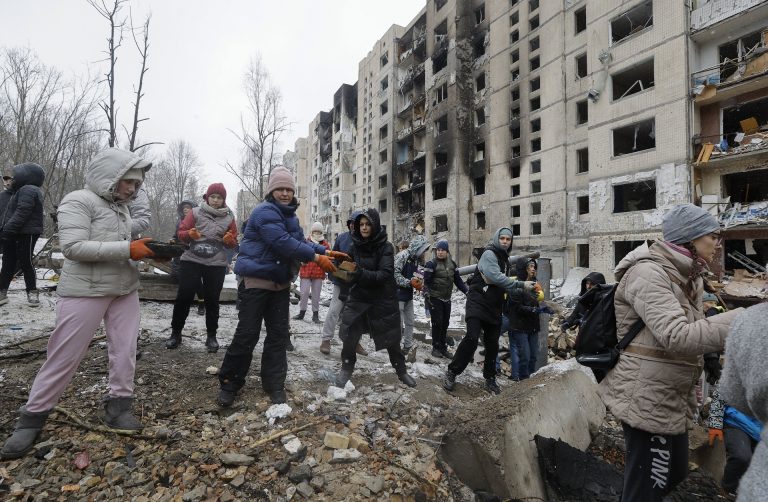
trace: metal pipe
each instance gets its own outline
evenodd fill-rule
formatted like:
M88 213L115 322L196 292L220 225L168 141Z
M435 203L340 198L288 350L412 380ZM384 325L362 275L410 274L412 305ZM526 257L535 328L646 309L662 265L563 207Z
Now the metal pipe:
M538 335L538 350L535 369L537 370L548 363L548 339L550 315L546 314L539 314L540 327ZM537 280L541 285L544 292L545 300L551 300L550 290L551 268L551 259L547 258L539 258L537 261L537 272L536 274Z
M531 252L531 253L519 255L514 255L509 257L508 260L510 267L515 267L517 262L522 259L539 259L540 253L538 252ZM458 272L461 276L466 275L473 274L477 268L477 264L473 264L458 268Z

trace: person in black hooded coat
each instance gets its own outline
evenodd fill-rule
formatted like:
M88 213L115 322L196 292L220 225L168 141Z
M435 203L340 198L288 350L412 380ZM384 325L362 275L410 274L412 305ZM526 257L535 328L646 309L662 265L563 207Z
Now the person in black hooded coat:
M356 348L363 334L369 333L374 341L376 350L387 349L391 363L401 381L407 385L415 388L416 382L407 372L404 355L400 346L401 335L399 307L394 276L394 245L387 240L386 229L381 225L378 212L372 207L361 212L355 219L353 224L352 239L353 243L351 256L357 266L341 315L340 336L343 340L342 359L342 367L336 379L336 385L342 388L351 377L356 361Z
M586 312L586 307L581 302L577 302L576 306L573 311L565 320L561 325L562 332L574 327L579 326ZM591 272L581 281L581 289L579 295L581 297L590 289L596 285L604 285L606 282L604 275L598 272Z
M41 188L45 178L45 173L42 167L30 162L14 166L10 198L0 221L0 238L3 242L4 251L2 268L0 270L0 305L7 303L7 290L19 264L24 276L28 305L39 306L38 292L36 286L35 268L32 262L35 243L43 230L43 194Z

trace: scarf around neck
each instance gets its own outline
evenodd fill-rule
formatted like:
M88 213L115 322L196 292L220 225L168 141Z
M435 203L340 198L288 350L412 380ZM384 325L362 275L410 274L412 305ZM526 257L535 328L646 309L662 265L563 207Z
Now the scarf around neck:
M213 216L217 217L221 217L226 216L231 213L229 207L224 206L218 209L212 207L205 202L202 202L199 207L203 211Z

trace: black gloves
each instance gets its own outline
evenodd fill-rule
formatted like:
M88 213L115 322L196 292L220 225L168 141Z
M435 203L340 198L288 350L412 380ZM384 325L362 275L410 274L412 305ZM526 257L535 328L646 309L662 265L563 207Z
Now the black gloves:
M719 379L721 375L722 368L720 364L720 357L719 353L709 353L704 355L704 369L706 373L706 381L711 385L715 385Z

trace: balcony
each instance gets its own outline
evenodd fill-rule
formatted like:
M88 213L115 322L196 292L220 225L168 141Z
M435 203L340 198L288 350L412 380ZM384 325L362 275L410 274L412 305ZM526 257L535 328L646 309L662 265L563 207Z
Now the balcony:
M691 74L691 84L696 105L702 106L730 99L745 93L765 89L768 85L768 48L757 47L745 56L731 60L726 60L715 66L697 71Z
M741 15L751 11L758 11L767 6L763 0L699 0L697 8L691 11L690 21L691 31L696 32L709 28L717 24L729 22L749 22L760 17L758 12L749 12L749 16ZM724 24L723 29L716 30L722 34L726 34L734 30Z
M396 136L398 141L400 141L412 135L413 133L413 127L409 124L401 129L397 131L397 132Z

